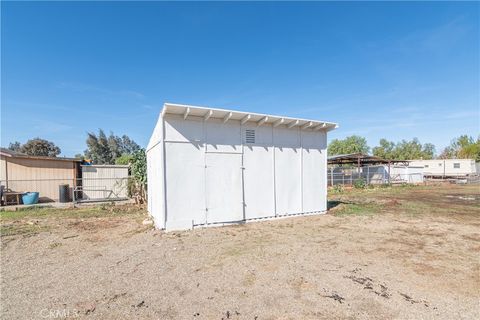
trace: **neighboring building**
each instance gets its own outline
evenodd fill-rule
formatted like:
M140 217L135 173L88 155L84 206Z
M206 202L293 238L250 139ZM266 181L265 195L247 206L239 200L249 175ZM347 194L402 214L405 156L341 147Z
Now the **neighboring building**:
M310 214L326 212L327 206L327 151L327 132L338 127L333 123L227 110L172 104L164 106L147 148L148 198L148 209L154 220L156 227L171 230L213 225L299 214Z
M424 169L422 166L402 165L397 164L389 166L385 165L365 167L362 168L362 172L367 182L375 184L386 183L410 183L415 184L424 182Z
M0 153L0 182L9 192L39 192L40 202L50 202L59 200L59 185L69 184L70 200L73 200L73 193L75 188L75 201L86 201L116 200L128 198L128 188L129 166L125 165L81 165L82 160L73 158L29 156L24 154L1 148Z
M434 160L409 160L409 166L419 166L424 167L424 175L427 177L462 177L470 175L478 174L476 165L475 160L469 159L438 159Z
M128 165L82 165L82 177L81 181L82 189L82 200L92 200L124 198L128 198L128 189L129 167Z
M328 170L328 186L341 185L352 185L358 179L363 179L368 184L381 184L390 183L394 184L403 183L409 183L416 184L424 182L423 167L417 166L407 166L399 163L389 165L382 164L378 165L371 165L359 167L345 166L331 166Z
M0 148L0 184L5 186L6 189L15 192L39 192L40 196L40 201L44 202L57 201L59 197L59 185L68 184L71 190L77 183L76 177L81 161L77 159L58 157L50 157L30 156L3 148Z
M420 183L424 181L423 170L423 166L409 166L407 161L385 159L375 156L359 153L354 153L350 154L341 154L328 157L328 186L341 185L353 185L356 180L363 179L368 184L399 183Z

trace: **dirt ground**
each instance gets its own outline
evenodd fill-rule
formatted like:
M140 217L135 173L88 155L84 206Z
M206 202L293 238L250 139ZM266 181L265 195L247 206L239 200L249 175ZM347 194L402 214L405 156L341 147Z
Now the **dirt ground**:
M480 319L480 186L448 186L400 187L346 191L336 190L329 196L332 209L325 215L298 217L227 227L199 229L187 232L165 233L142 224L145 212L131 207L109 207L63 210L45 209L13 213L1 212L2 241L1 258L1 318L6 319L57 319L61 318L126 319Z

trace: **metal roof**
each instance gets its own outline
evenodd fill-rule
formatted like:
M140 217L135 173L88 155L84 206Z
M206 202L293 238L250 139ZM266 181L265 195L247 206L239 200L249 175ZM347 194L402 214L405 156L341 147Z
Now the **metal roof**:
M319 120L313 120L273 115L255 113L206 107L169 103L165 103L162 112L162 117L166 114L173 114L182 115L186 119L191 116L203 117L206 120L213 119L221 119L225 122L232 120L241 121L242 124L249 123L255 123L258 125L270 124L274 127L282 125L288 128L299 127L302 129L308 129L329 131L338 128L338 124Z
M33 159L40 160L44 160L65 161L69 161L80 162L83 160L75 158L59 157L38 156L32 156L22 153L13 151L6 148L0 148L0 155L8 157L17 158Z
M128 168L131 166L127 165L123 165L107 164L87 164L83 165L82 163L81 167L85 167L100 168Z
M393 160L384 159L379 157L369 155L360 153L354 153L350 154L343 154L331 156L330 155L327 159L328 164L358 164L362 165L371 164L377 164L400 163L407 163L407 161Z

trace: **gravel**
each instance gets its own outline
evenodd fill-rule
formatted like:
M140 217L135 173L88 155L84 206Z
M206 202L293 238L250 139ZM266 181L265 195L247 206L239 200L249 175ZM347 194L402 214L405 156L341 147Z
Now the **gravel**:
M340 216L332 214L293 218L226 227L200 229L184 232L164 233L127 216L55 221L55 228L35 235L3 237L1 267L1 318L8 319L82 318L90 319L345 319L479 319L479 264L480 238L478 216L467 215L462 217L428 214L419 216L397 213L390 213Z

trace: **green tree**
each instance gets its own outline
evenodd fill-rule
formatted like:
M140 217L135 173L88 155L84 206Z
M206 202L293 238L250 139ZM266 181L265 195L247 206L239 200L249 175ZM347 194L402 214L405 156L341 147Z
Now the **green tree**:
M396 144L392 142L382 138L379 142L379 146L374 147L372 151L373 151L373 155L379 157L383 159L392 159L394 154L395 145Z
M128 165L132 162L133 156L134 155L128 154L123 154L123 155L115 159L115 164L118 165Z
M367 154L370 149L365 138L359 136L354 135L347 137L343 140L337 139L332 140L328 146L328 154L331 155L347 154L356 153L360 153Z
M425 159L433 159L435 156L435 150L436 152L435 146L431 143L425 143L423 146L422 151L424 160Z
M16 141L12 143L9 143L9 145L8 149L15 152L20 152L21 144L20 142Z
M61 153L61 149L52 142L44 139L36 138L28 140L26 143L22 145L18 142L12 143L9 145L9 149L32 156L42 156L55 157Z
M392 142L382 138L379 142L379 146L373 147L373 155L380 157L384 159L395 160L427 159L433 159L435 152L435 147L433 144L429 143L422 144L416 137L410 141L404 140L397 143Z
M114 164L117 158L120 158L124 155L132 154L141 149L140 146L127 136L123 135L122 137L116 136L112 131L108 137L107 137L103 130L99 129L98 135L94 133L88 133L86 142L87 146L87 150L85 150L85 156L90 159L92 159L95 164Z
M446 147L442 152L439 157L443 159L449 158L466 159L475 159L475 161L480 161L480 136L478 136L476 140L472 137L467 135L463 135L459 137L452 140L449 146Z
M119 137L114 135L111 131L110 134L108 138L107 137L107 142L108 148L110 152L111 157L115 162L115 158L116 159L122 155L122 139Z
M131 139L126 135L123 135L121 139L122 143L122 152L128 154L132 154L140 150L141 150L141 148L136 142Z
M98 137L95 133L88 133L86 143L88 148L85 152L85 157L91 159L96 164L114 164L114 159L112 158L112 154L109 147L108 140L103 130L99 129Z

